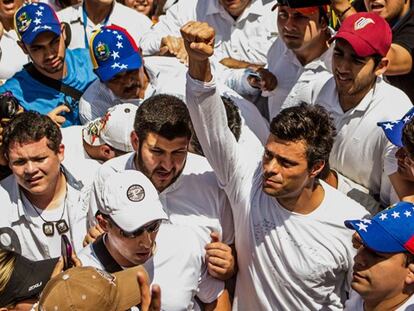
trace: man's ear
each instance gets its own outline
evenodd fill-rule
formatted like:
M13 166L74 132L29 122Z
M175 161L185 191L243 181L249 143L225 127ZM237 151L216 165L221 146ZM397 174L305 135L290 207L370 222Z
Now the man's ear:
M115 157L115 153L111 147L105 144L99 146L99 151L103 159L106 161Z
M139 143L139 139L137 133L133 130L130 135L131 143L133 147L134 151L138 151Z
M317 160L313 165L310 171L309 177L313 177L314 178L318 176L325 166L325 161L321 160Z
M26 55L29 55L28 51L26 46L22 41L18 40L17 43Z
M100 227L106 232L108 232L110 227L109 221L106 219L100 214L99 213L96 217L97 220Z
M378 65L376 67L374 71L376 76L379 76L385 73L388 68L389 62L389 60L385 57L383 58L382 58Z
M71 30L71 28L69 24L65 22L62 22L61 25L61 30L62 34L65 44L65 45L67 48L70 44L72 35Z

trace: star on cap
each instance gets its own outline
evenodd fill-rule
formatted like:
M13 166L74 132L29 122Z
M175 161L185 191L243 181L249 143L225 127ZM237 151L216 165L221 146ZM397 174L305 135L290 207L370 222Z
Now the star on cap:
M387 219L387 215L388 214L385 213L381 214L379 218L383 221L386 219Z
M36 10L35 14L38 16L42 16L43 14L43 12L38 10L37 12Z
M39 26L35 26L32 31L33 32L39 31L38 30L42 27L38 25Z
M390 122L393 124L397 124L401 121L397 120L395 120Z
M44 10L44 7L42 6L39 7L40 10Z
M361 222L356 224L358 227L359 231L363 231L367 232L367 227L369 227L362 222Z
M118 41L116 45L118 49L124 48L123 47L123 46L122 42Z
M394 125L390 123L385 123L387 124L384 124L385 129L387 129L392 130L392 129Z
M41 22L40 18L35 18L33 22L37 25L41 23Z
M120 68L120 64L116 62L115 63L111 65L112 70L113 69L118 68Z
M406 123L411 120L412 116L407 116L403 119L404 123Z
M118 41L119 40L123 40L123 38L119 33L117 36Z
M390 215L395 219L400 217L399 213L400 215L400 213L395 211Z
M118 34L118 32L114 30L114 31L111 32L114 34Z
M369 219L362 219L362 223L363 222L367 224L371 224L373 222Z
M411 217L411 212L407 210L407 211L404 212L404 215L407 217Z
M128 65L126 64L120 64L122 65L118 68L123 69L127 69L128 67Z
M120 58L119 53L118 51L112 51L111 58L112 56L114 61L118 58Z

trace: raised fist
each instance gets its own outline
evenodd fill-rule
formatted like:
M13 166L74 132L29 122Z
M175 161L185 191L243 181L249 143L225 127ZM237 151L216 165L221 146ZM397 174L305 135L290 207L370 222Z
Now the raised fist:
M202 22L191 21L187 23L180 29L186 50L190 59L196 61L203 61L207 59L214 53L214 48L215 30L206 23Z

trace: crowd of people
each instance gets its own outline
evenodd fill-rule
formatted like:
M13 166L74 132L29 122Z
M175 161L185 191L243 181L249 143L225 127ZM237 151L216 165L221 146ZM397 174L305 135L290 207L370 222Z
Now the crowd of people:
M409 0L370 0L350 2L346 0L46 0L36 1L0 0L0 310L112 310L116 311L243 310L414 310L414 128L413 87L414 11Z

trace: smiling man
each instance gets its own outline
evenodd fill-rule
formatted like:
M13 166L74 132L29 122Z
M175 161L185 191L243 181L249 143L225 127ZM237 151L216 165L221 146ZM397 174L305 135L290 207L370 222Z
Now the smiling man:
M402 91L385 82L381 75L387 70L389 62L387 57L391 44L392 33L388 23L381 17L374 13L357 13L347 18L342 24L334 38L335 44L332 63L334 77L327 82L314 102L325 107L334 119L338 134L333 147L330 158L330 165L337 172L338 188L345 193L352 195L357 192L368 193L384 207L397 200L389 179L395 173L397 168L395 156L396 147L389 142L382 131L377 126L377 122L398 119L412 107L410 100ZM356 199L362 201L356 196L352 196Z
M25 110L32 110L49 115L64 126L79 124L79 112L78 103L81 95L96 77L93 73L91 63L88 57L87 50L83 49L70 50L66 48L65 43L66 37L65 26L61 24L52 8L45 3L31 3L22 7L16 12L14 22L20 41L18 42L24 53L30 57L31 61L25 68L17 73L0 87L0 92L11 91L18 100ZM57 118L60 113L63 119Z
M406 202L401 202L381 212L371 219L353 220L347 220L345 223L347 227L356 231L354 238L354 244L358 251L354 259L353 274L351 286L353 290L344 310L355 311L371 310L396 311L412 310L414 306L414 274L409 270L408 265L414 262L414 247L413 243L414 231L413 212L414 204Z

